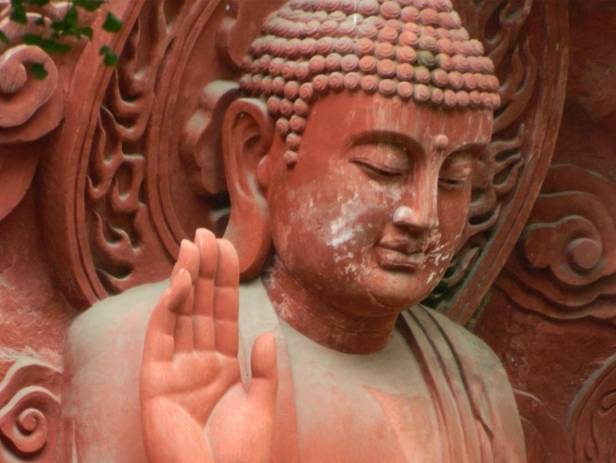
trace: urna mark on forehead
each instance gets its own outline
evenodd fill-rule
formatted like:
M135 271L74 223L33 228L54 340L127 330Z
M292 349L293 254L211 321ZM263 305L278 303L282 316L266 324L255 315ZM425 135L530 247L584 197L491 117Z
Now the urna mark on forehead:
M262 29L262 35L253 42L243 64L245 73L240 82L244 95L267 98L267 108L276 121L277 132L285 139L287 150L284 157L289 167L297 163L297 151L314 101L325 95L342 91L374 94L422 105L430 105L449 110L475 109L492 111L500 106L499 82L494 73L494 66L479 41L471 39L449 0L291 0L268 17Z

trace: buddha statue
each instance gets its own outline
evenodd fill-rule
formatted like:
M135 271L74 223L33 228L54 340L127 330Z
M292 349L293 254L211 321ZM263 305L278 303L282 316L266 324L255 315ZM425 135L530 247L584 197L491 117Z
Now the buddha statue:
M509 381L498 358L480 340L453 321L419 304L432 292L462 245L471 197L474 163L491 138L494 110L499 107L498 80L480 42L471 40L449 0L292 0L268 17L244 62L240 96L227 108L222 133L226 180L232 206L225 240L199 229L193 242L184 240L170 281L136 288L96 304L72 323L65 350L66 381L64 391L65 461L93 462L402 463L517 463L526 461L522 428Z

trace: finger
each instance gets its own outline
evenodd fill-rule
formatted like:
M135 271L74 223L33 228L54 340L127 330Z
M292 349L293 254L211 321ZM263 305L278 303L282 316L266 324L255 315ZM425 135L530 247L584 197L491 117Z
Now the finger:
M172 278L180 272L185 272L189 275L191 288L188 295L181 304L176 307L177 311L174 334L175 353L189 352L193 350L193 328L192 319L194 296L193 283L197 278L199 270L199 251L197 246L188 240L183 240L181 244L178 258L172 274Z
M215 278L214 316L215 330L215 344L218 352L231 356L237 356L238 350L238 315L239 293L239 265L236 251L229 241L222 239L218 241L219 253L219 263Z
M249 396L250 400L258 401L262 406L271 407L275 406L278 384L277 354L275 337L270 333L265 333L257 338L254 344L251 355L251 367L252 379L249 388Z
M182 269L186 269L189 273L192 281L196 281L199 271L199 251L196 245L188 240L182 240L177 260L172 271L171 278L173 279L176 274Z
M195 238L195 243L199 251L199 274L195 286L195 305L193 317L194 340L195 348L202 350L213 350L215 345L215 340L213 316L214 292L214 280L216 271L218 264L219 255L217 240L213 233L205 229L198 229Z
M194 348L194 341L192 313L194 304L194 290L193 283L190 279L190 287L188 295L180 305L176 320L174 336L175 346L175 353L181 353L192 352Z
M179 308L188 298L192 285L190 277L186 270L181 270L171 282L171 285L162 296L151 314L147 329L144 350L144 361L170 361L173 355L175 348L175 336L177 315Z
M195 238L195 243L200 254L199 259L199 276L203 278L214 278L218 264L218 251L217 240L214 234L209 230L201 228L196 231Z

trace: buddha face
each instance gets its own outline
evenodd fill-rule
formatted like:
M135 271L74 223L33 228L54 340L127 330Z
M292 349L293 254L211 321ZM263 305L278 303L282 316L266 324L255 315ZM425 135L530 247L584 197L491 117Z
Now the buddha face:
M425 298L440 280L461 243L467 219L471 193L471 177L475 156L490 140L492 128L492 113L485 110L460 110L450 111L377 95L343 92L321 98L315 102L299 148L297 164L290 169L284 161L285 143L277 136L262 165L260 177L265 188L274 247L283 269L305 288L319 294L341 310L360 316L377 316L400 311Z

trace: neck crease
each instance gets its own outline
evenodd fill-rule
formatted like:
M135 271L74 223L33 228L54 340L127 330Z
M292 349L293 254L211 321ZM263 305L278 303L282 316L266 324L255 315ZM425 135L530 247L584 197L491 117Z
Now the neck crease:
M368 354L376 352L385 347L395 326L398 314L388 314L382 317L363 317L351 314L339 309L314 292L301 285L297 280L291 277L277 258L272 267L264 278L264 285L279 317L303 335L324 346L341 352L355 354Z

